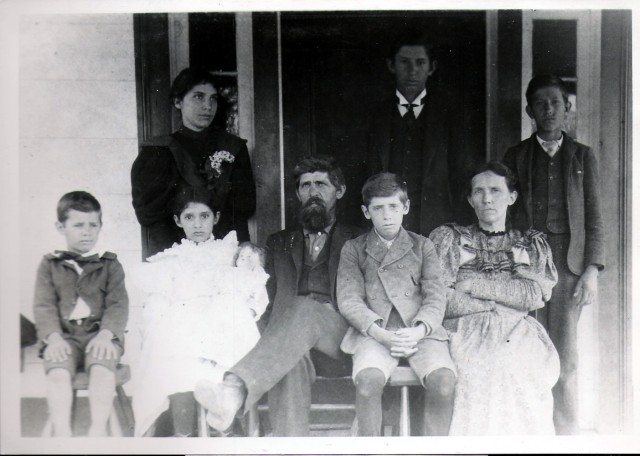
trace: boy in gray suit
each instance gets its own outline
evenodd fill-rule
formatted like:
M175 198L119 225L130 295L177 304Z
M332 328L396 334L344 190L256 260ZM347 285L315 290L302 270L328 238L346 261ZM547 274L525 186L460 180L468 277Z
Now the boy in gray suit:
M426 390L425 411L425 434L430 435L447 435L450 423L455 382L455 368L449 353L447 333L441 325L446 305L440 265L434 246L429 239L401 228L403 217L408 213L410 204L405 183L394 173L380 173L369 178L362 189L363 202L362 209L366 218L372 221L373 227L370 232L347 242L342 249L338 271L337 298L340 312L351 325L341 344L342 351L353 355L353 377L356 388L356 408L359 435L380 435L382 416L381 398L384 386L401 359L406 359Z

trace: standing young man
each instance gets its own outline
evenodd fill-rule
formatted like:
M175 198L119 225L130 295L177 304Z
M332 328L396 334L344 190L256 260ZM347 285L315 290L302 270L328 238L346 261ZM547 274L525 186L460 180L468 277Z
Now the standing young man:
M383 171L399 174L407 184L412 210L405 219L403 225L405 229L427 236L435 228L447 222L470 223L474 221L473 215L461 194L467 169L473 169L474 157L464 155L464 134L454 116L459 114L460 107L442 91L427 89L427 82L439 66L435 59L432 44L421 34L410 32L398 37L391 46L387 61L388 68L395 80L395 93L381 102L374 112L369 129L367 148L371 175Z

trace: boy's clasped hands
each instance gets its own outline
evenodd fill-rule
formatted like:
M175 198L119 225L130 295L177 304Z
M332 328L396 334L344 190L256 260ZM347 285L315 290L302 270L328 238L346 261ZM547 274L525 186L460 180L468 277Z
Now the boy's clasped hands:
M417 344L426 334L426 326L421 322L417 326L402 328L395 330L387 330L374 323L369 330L369 333L376 341L389 348L391 356L399 358L407 358L417 352Z

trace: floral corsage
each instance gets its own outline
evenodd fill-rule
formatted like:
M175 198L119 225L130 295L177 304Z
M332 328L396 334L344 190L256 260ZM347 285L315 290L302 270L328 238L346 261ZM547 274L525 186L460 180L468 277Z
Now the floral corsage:
M208 180L211 185L212 181L220 177L222 173L221 168L224 162L232 163L235 161L235 157L231 153L227 151L217 151L208 157L210 158L205 161L204 170Z

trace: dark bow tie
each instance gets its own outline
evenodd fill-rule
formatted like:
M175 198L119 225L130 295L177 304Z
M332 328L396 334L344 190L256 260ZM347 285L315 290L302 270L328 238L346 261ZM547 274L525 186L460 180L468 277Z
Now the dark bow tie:
M416 107L421 106L417 104L407 103L409 104L402 104L402 106L406 108L407 112L403 115L403 119L407 120L412 122L416 120L416 114L413 108Z
M76 262L79 264L84 264L92 262L99 262L99 255L95 254L87 256L83 256L79 254L73 252L65 251L60 251L56 250L54 253L61 259L66 260L71 260Z
M413 122L416 118L416 114L413 109L420 106L425 103L424 102L426 97L422 97L422 98L419 103L399 103L399 104L407 109L407 111L403 117L405 120ZM400 102L400 99L397 100Z

